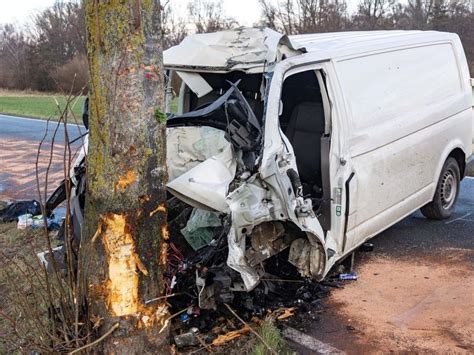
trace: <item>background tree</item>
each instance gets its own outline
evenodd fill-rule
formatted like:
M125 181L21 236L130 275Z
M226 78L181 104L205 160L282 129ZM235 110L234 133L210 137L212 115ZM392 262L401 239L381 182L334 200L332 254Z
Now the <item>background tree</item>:
M7 24L0 27L0 87L18 89L23 90L29 87L28 77L28 73L26 68L27 64L27 53L29 49L29 44L26 37L23 32L19 30L12 25Z
M144 1L134 0L105 1L86 0L86 17L89 61L91 77L90 94L90 136L87 166L87 187L85 232L81 246L81 269L88 277L83 287L88 299L93 319L97 320L102 335L109 334L101 344L105 353L167 353L166 332L159 332L167 315L167 307L163 301L145 302L162 294L162 267L166 262L166 241L167 237L165 198L165 183L167 179L166 160L165 121L161 109L163 102L163 74L159 0Z
M177 16L172 6L169 1L163 6L162 15L162 21L163 43L163 48L166 49L170 47L178 44L188 35L188 31L186 27L186 22L184 18Z
M188 16L192 23L194 24L196 33L205 33L218 31L228 29L238 25L235 19L226 16L222 7L222 1L202 0L194 0L188 4Z
M74 75L80 76L77 83L84 85L87 81L87 72L76 72L72 70L86 68L86 46L84 20L84 10L81 2L74 1L70 2L57 2L51 7L46 9L33 17L33 24L30 28L30 35L33 40L33 45L30 50L30 61L37 64L29 70L34 74L32 77L38 90L55 91L59 89L69 90L74 80ZM70 65L71 61L81 61L81 64ZM61 70L63 75L58 77L57 70ZM61 84L58 88L57 79L61 79ZM63 74L69 74L69 80L64 80L68 77ZM80 90L77 84L74 90Z
M353 17L352 26L357 29L363 30L386 29L392 29L394 26L393 18L395 13L396 4L395 0L362 0L357 7L357 11Z
M345 0L280 0L276 1L270 0L259 0L262 10L263 23L267 26L284 33L289 34L297 34L334 31L342 30L346 27L347 19L347 5Z

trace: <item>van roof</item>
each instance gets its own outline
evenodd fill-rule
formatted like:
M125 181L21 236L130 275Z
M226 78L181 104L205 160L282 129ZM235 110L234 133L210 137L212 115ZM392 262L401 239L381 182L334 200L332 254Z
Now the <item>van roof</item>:
M178 45L170 48L164 52L164 64L166 68L172 68L183 71L200 71L227 72L238 70L250 73L263 72L268 65L280 60L283 52L287 57L307 52L318 53L316 60L324 60L378 50L403 46L444 41L452 41L458 35L451 33L432 31L359 31L307 34L287 36L267 28L244 28L203 34L195 34L188 36Z
M389 48L395 48L401 46L452 40L458 36L452 33L433 31L414 31L392 30L384 31L356 31L308 34L288 36L293 47L302 48L307 52L317 52L321 54L321 59L330 59L344 55Z

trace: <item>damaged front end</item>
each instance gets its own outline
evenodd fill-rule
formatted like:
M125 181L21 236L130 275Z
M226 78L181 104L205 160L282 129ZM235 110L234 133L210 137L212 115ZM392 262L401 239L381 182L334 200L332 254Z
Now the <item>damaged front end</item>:
M171 70L170 77L177 73L180 80L177 114L171 115L167 122L167 160L169 175L168 190L174 197L169 200L169 220L172 246L171 261L167 275L168 292L187 292L186 286L192 276L196 287L200 308L214 309L217 302L231 302L235 291L251 291L262 281L279 273L274 262L266 263L284 252L288 261L295 266L301 276L322 279L326 271L327 254L324 245L324 233L315 213L312 200L303 196L303 189L298 176L295 158L291 151L282 149L263 160L265 150L283 142L289 145L282 134L275 136L265 136L265 115L268 91L271 80L271 65L265 62L258 71L255 64L248 70L228 68L196 68L186 73L181 71L185 66ZM281 50L292 56L298 53L295 49L289 48L279 34ZM275 54L272 64L282 59ZM169 92L174 91L170 83Z
M300 276L321 280L331 265L328 261L337 249L326 235L318 219L321 201L304 195L305 185L300 180L294 152L290 142L279 127L275 130L268 130L267 114L272 100L271 110L275 111L279 100L269 95L275 63L302 52L291 47L286 37L268 29L240 29L216 34L195 35L200 41L189 40L165 52L164 59L169 78L166 97L167 109L168 224L170 236L168 266L165 275L165 294L177 309L198 303L199 309L215 309L218 303L231 302L238 292L252 291L263 281L265 292L272 287L268 281L295 274L296 269ZM87 139L77 161L71 194L71 210L75 246L80 243L85 185L85 158L87 147ZM184 60L183 55L192 50L197 56ZM211 59L205 56L210 47L216 53Z

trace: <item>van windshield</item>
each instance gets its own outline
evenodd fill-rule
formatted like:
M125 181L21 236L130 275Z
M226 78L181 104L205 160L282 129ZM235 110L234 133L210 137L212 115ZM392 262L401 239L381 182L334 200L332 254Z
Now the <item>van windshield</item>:
M262 74L248 74L238 71L227 73L209 73L187 72L172 70L169 73L167 89L167 112L173 114L182 114L200 109L211 104L224 94L231 88L233 83L238 83L238 88L242 95L250 106L256 118L260 121L262 120L264 102L262 96Z

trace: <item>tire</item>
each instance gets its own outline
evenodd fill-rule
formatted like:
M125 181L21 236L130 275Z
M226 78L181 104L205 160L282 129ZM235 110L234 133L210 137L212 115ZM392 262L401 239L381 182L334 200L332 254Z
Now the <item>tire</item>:
M439 220L449 218L454 211L460 188L460 170L457 162L453 157L448 157L443 166L436 189L433 200L429 203L421 208L421 211L424 216L430 219L435 219Z

